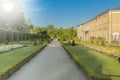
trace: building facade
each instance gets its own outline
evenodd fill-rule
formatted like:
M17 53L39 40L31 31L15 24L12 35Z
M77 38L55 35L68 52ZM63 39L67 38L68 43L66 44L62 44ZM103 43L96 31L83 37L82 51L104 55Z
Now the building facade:
M77 27L77 34L78 38L80 38L84 41L89 41L91 37L96 37L96 38L100 37L104 37L106 42L108 42L110 44L116 42L114 41L119 42L120 40L120 8L115 8L117 9L111 9L106 11L94 18L90 20L85 23L81 24Z

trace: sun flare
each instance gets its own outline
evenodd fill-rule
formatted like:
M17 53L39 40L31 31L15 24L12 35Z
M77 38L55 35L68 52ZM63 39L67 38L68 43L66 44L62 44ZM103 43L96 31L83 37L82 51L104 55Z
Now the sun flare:
M14 8L14 4L12 3L7 3L3 5L3 7L4 11L9 12L11 12Z

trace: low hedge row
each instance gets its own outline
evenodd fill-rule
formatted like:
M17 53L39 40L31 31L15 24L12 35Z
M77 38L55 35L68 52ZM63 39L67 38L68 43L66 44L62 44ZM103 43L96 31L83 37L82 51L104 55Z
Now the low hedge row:
M87 68L83 68L85 67L79 62L79 58L68 50L65 46L64 44L62 45L63 47L70 56L78 66L79 67L80 67L87 76L89 80L110 80L112 79L107 76L102 76L98 75L93 72L90 72L85 69Z
M102 52L104 51L97 50L93 48L88 47L81 44L80 45L90 50L93 50L102 54L104 54L110 57L114 58L118 60L119 63L120 61L120 56L116 56L111 54L106 53L108 52Z
M37 55L40 51L46 47L46 45L43 45L41 48L36 51L35 51L30 55L25 58L15 65L10 69L7 71L1 74L0 75L0 80L7 80L7 78L8 78L17 71L25 64L32 58Z

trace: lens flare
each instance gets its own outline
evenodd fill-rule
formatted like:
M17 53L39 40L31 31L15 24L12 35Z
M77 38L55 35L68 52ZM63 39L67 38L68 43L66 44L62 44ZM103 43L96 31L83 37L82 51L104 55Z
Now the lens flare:
M7 3L3 5L3 7L4 11L9 12L11 12L14 8L14 4L10 3Z

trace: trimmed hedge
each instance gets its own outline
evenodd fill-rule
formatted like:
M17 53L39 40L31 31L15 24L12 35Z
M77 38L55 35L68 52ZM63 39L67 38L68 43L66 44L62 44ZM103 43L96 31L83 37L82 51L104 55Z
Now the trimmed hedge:
M17 41L32 40L33 40L37 37L34 37L37 35L23 32L11 31L0 30L0 43L5 43L6 41L10 42Z
M7 71L1 74L0 75L0 80L7 80L7 78L8 78L17 71L25 64L32 58L37 55L40 51L46 47L46 45L43 45L41 48L36 51L35 51L30 55L25 58L15 65L10 69Z

